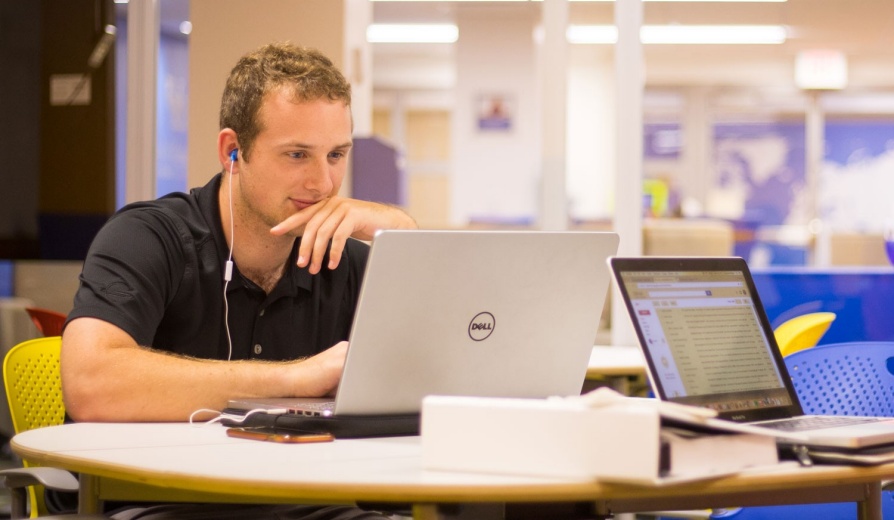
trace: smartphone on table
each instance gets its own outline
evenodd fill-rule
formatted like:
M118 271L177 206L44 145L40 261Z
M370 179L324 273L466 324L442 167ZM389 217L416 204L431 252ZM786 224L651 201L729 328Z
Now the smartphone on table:
M309 432L291 431L269 427L232 427L227 429L227 435L231 437L255 440L284 443L301 443L330 442L334 440L334 435L324 432Z

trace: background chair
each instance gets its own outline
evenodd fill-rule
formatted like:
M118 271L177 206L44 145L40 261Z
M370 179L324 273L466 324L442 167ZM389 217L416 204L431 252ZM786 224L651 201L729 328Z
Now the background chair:
M795 352L784 359L804 412L808 414L894 416L894 342L851 342L820 345ZM804 520L821 518L825 520L852 520L856 518L856 506L852 503L834 503L739 508L715 512L711 518L715 520ZM882 497L883 518L894 519L894 493L885 490Z
M894 342L854 342L820 345L814 348L797 352L784 359L805 413L813 414L840 415L894 416Z
M12 348L6 355L3 365L4 384L11 414L13 427L16 433L47 426L62 424L66 415L62 395L59 364L62 338L54 336L25 341ZM47 511L43 493L44 486L63 491L78 491L78 481L71 473L57 468L43 467L31 467L25 462L25 467L0 471L11 494L11 518L26 518L26 489L30 500L32 517L45 515ZM104 518L92 515L83 516L77 518Z
M815 312L794 317L780 324L774 331L778 346L783 356L787 356L795 352L815 346L829 328L837 316L831 312Z
M46 309L33 307L27 307L26 310L40 333L44 336L61 336L66 317L67 316L58 312Z

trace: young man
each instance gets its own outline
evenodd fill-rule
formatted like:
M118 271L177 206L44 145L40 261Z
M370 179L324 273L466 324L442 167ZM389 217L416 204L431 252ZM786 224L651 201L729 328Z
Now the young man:
M230 73L222 98L217 153L223 170L202 188L128 206L112 217L94 240L84 265L80 286L63 335L61 369L64 399L68 414L76 421L185 421L198 409L221 410L230 398L331 395L337 387L369 247L362 242L382 228L416 228L413 220L399 209L380 204L338 197L352 143L350 86L328 58L315 51L286 44L272 44L244 56Z

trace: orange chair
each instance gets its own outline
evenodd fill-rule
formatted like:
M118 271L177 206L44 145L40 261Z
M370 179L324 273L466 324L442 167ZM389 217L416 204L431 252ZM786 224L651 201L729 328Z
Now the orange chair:
M66 318L66 316L58 312L41 308L27 307L26 310L31 318L36 327L41 334L46 337L61 335Z

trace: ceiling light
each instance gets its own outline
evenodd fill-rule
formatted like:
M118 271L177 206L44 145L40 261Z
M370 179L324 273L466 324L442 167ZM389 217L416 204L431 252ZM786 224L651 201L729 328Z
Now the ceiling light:
M367 41L371 43L455 43L458 38L458 27L453 24L372 24L367 29Z
M786 27L774 25L647 25L641 27L640 36L643 44L780 44L786 42ZM573 25L568 27L566 35L570 43L583 44L611 44L617 42L617 30L615 26L607 25L597 25L589 26Z
M748 3L784 3L788 0L642 0L646 2L725 2ZM538 2L543 0L369 0L373 2L420 2L424 1L441 2L474 2L487 1L491 2L496 1L519 2L533 1ZM574 2L613 2L616 0L568 0Z
M748 3L783 3L788 1L786 0L642 0L645 2L691 2L689 3L698 2L725 2ZM616 0L568 0L574 2L613 2ZM372 0L375 1L390 1L388 0ZM531 0L534 1L542 1L540 0Z

